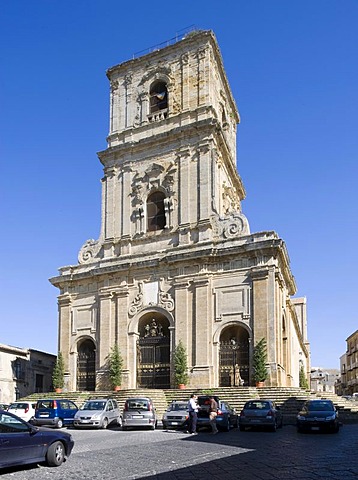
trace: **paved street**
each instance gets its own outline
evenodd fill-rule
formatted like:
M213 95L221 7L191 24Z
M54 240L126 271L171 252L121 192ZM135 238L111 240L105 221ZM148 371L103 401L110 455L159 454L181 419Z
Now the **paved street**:
M295 479L304 480L345 480L356 479L358 474L358 425L345 425L338 434L297 434L294 426L286 426L275 433L267 432L240 432L234 429L229 433L221 433L214 435L204 432L192 436L179 432L161 430L151 431L133 431L123 432L117 429L95 431L71 430L75 441L75 447L73 453L67 462L57 469L41 466L19 469L3 470L1 480L41 480L45 479L58 480L112 479L135 480L144 478L162 480L231 479L250 480Z

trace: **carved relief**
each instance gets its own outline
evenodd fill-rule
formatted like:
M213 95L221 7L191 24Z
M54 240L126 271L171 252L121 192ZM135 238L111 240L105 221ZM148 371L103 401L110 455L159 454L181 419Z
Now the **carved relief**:
M152 286L151 291L152 295L144 295L144 286L143 282L138 282L138 293L134 298L132 302L128 311L129 315L133 316L139 312L139 311L147 306L156 306L156 305L161 307L169 312L173 311L175 307L175 303L169 292L165 291L165 283L163 278L158 282L154 282L155 287L153 291L153 281L146 284L147 285ZM158 288L157 292L155 292L155 288ZM153 292L155 293L155 299L153 296Z
M234 187L230 186L227 186L225 182L223 182L223 187L222 185L223 190L222 193L223 205L223 209L225 214L228 214L232 212L240 212L241 210L241 206L239 198L237 193Z
M81 264L87 263L93 260L98 254L100 250L101 246L100 242L93 239L90 239L86 241L86 242L82 247L78 255L78 262Z

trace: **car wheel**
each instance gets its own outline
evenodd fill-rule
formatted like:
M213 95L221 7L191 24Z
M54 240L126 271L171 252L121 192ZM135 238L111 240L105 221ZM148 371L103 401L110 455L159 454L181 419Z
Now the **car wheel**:
M303 428L299 426L297 426L297 433L303 433Z
M117 420L117 424L120 428L122 425L122 417L120 416L118 416Z
M101 426L102 429L107 429L108 425L108 419L106 418L104 418Z
M64 424L62 419L60 417L57 422L56 427L60 429L62 428Z
M151 430L155 430L156 426L155 424L150 427Z
M277 430L277 425L276 420L274 424L271 428L271 431L274 432L278 431Z
M223 431L228 432L230 431L230 420L228 417L227 422L228 423L224 426Z
M51 466L59 466L63 463L65 456L65 449L63 444L59 441L57 441L50 445L47 452L46 459L48 465Z
M245 432L246 430L247 429L243 426L241 425L240 424L239 429L241 432Z
M128 428L122 425L122 431L127 431L128 429Z

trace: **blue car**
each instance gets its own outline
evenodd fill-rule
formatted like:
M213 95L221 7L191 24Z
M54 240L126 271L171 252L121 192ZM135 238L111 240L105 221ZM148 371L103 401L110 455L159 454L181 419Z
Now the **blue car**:
M18 466L35 463L47 463L48 466L58 466L62 464L66 457L69 457L74 446L74 442L70 434L49 429L44 429L36 427L25 421L13 414L4 410L0 410L0 437L1 441L0 456L0 469L9 467Z
M65 399L43 399L37 401L34 418L32 419L31 423L36 426L53 426L57 428L61 428L64 426L73 425L75 415L78 410L77 405L72 401Z

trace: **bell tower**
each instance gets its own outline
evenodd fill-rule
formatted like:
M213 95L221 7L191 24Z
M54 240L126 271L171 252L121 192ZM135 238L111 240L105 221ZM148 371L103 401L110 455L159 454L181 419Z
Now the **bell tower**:
M236 170L236 127L239 122L239 115L224 72L221 55L214 34L210 31L198 31L190 34L175 44L113 67L106 72L110 83L110 126L107 149L99 153L100 162L104 165L102 223L101 240L103 244L105 257L141 252L144 244L155 244L155 248L165 249L211 240L220 226L220 216L234 215L236 228L240 228L243 233L249 233L247 221L241 213L241 201L245 195L241 180Z

